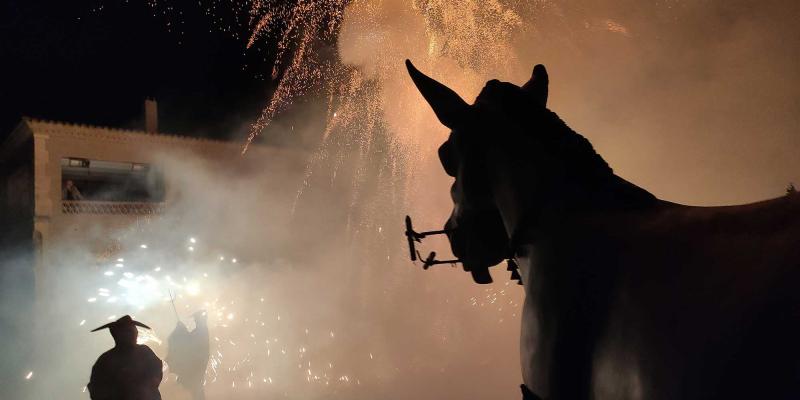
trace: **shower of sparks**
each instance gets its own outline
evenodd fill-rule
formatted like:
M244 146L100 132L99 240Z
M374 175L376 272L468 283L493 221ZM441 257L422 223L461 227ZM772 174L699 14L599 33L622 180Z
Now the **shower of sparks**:
M243 154L251 142L275 117L278 113L286 109L294 99L302 95L336 73L336 64L327 61L319 55L316 45L335 41L338 28L342 20L347 0L301 0L296 2L266 1L253 1L250 11L252 30L247 47L250 48L259 37L271 37L278 38L276 61L272 68L271 77L276 79L282 76L271 100L251 128L247 143L243 149ZM284 67L284 59L288 59L288 63ZM292 54L287 57L286 53L291 50Z
M259 37L278 37L276 61L272 68L272 79L280 78L279 84L269 103L251 129L248 144L267 127L279 112L290 106L293 100L313 89L329 94L329 117L326 135L338 125L350 125L354 117L373 122L380 118L381 107L371 107L382 87L367 87L369 79L358 69L327 60L320 56L316 46L336 41L347 7L350 7L348 16L358 19L357 23L368 32L381 32L381 21L377 14L381 5L370 1L350 2L339 0L311 1L285 2L255 1L250 11L252 32L248 44L249 49ZM509 39L511 34L522 22L516 11L496 0L480 2L473 0L446 1L442 0L409 0L405 8L422 16L427 26L419 40L428 43L428 61L433 63L444 58L454 58L469 68L490 69L508 61L507 55L513 55ZM386 59L378 61L382 70L377 74L379 81L390 74L395 74L407 48L396 48L392 54L383 53L375 55ZM366 89L372 93L365 96L353 96ZM341 114L346 121L337 120Z
M278 86L261 114L251 127L243 152L270 124L278 114L291 106L294 100L308 93L325 94L328 102L326 121L320 145L307 164L303 184L298 191L295 206L309 186L315 173L330 174L331 185L345 166L353 169L349 207L352 214L359 206L361 216L347 225L352 232L368 231L376 221L370 216L379 214L380 210L366 209L364 187L372 175L378 174L378 183L390 204L406 201L404 192L416 190L408 187L417 166L440 137L420 138L419 132L442 130L428 117L427 125L394 123L386 116L387 108L402 108L415 121L426 111L402 69L402 59L410 57L433 69L454 63L466 72L467 82L454 82L462 88L478 89L488 75L509 69L516 59L511 43L511 35L523 23L518 11L497 0L483 1L408 0L401 11L415 16L424 23L424 31L409 33L419 36L413 40L426 44L423 52L415 51L406 43L392 43L381 38L392 34L382 30L385 17L380 14L381 3L372 1L312 0L294 2L256 1L251 6L251 32L248 47L266 37L278 38L276 61L271 70L272 79L278 79ZM317 47L336 42L346 16L365 33L361 47L369 48L377 43L384 47L367 56L374 60L375 71L369 71L340 62L322 54ZM376 155L382 157L386 170L374 171ZM399 76L402 90L391 95L398 98L387 102L388 90L396 90Z
M317 336L304 327L293 333L291 325L281 322L281 317L263 295L225 289L227 276L239 260L221 257L199 245L189 259L172 249L156 245L127 254L127 270L122 277L105 275L101 259L97 276L86 278L98 285L89 294L100 296L107 301L98 302L96 297L88 297L90 315L80 321L79 327L93 320L99 325L103 320L112 321L125 314L146 321L164 314L173 300L182 321L191 327L191 314L202 309L207 317L211 342L211 355L205 378L207 390L253 388L259 385L274 385L272 373L280 373L286 386L298 382L344 387L355 384L351 378L356 372L345 367L339 371L333 365L347 365L346 360L331 359L331 353L320 351L340 343L334 329L326 329ZM167 352L169 331L160 331L139 328L138 343ZM156 259L168 261L169 268L153 268L151 262ZM292 378L291 372L299 362L303 370ZM168 366L165 362L165 382L170 379ZM238 268L246 268L247 262L240 262ZM189 240L194 243L201 242L193 237ZM26 380L33 375L29 371Z

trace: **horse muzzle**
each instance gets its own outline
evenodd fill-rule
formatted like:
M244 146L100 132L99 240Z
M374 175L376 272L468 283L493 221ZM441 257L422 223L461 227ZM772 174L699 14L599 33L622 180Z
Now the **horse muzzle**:
M483 284L491 283L492 279L487 268L498 264L507 258L509 254L509 243L507 234L498 210L493 208L478 210L455 210L445 225L453 254L460 259L465 271L470 271L476 283Z

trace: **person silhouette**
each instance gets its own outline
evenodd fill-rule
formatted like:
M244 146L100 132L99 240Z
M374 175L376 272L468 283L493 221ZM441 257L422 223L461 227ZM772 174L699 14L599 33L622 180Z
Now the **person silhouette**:
M62 190L62 200L68 200L72 201L83 200L83 196L80 191L77 187L72 180L66 180L64 186Z
M87 386L92 400L161 400L159 386L162 379L162 362L148 346L137 344L138 331L136 326L151 329L146 325L132 319L128 314L117 320L92 330L94 332L108 328L115 342L115 346L101 355L94 364L91 373L90 381Z
M205 400L204 387L204 378L210 355L207 317L205 311L199 311L191 315L195 321L195 329L190 332L183 323L179 321L168 339L169 349L167 360L170 370L178 376L177 382L189 391L193 400Z

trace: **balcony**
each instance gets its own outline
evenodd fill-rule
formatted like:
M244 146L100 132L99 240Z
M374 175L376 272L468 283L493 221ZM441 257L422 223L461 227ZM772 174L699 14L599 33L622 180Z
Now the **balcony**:
M165 208L165 203L161 202L132 202L110 201L93 201L79 200L75 201L67 200L62 200L62 214L83 214L106 215L154 215L161 214Z

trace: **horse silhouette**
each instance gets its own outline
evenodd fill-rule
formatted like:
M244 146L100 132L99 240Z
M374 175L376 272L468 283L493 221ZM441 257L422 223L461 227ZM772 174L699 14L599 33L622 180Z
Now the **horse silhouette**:
M518 263L525 293L520 344L524 397L554 399L663 399L800 398L800 194L750 204L724 207L692 207L661 200L639 187L617 176L586 139L569 128L557 115L546 108L549 78L543 65L535 66L531 80L521 87L496 80L489 81L471 106L446 86L425 75L405 61L413 81L442 124L453 130L438 152L445 171L456 179L450 192L455 206L445 226L453 252L474 275L511 256Z

